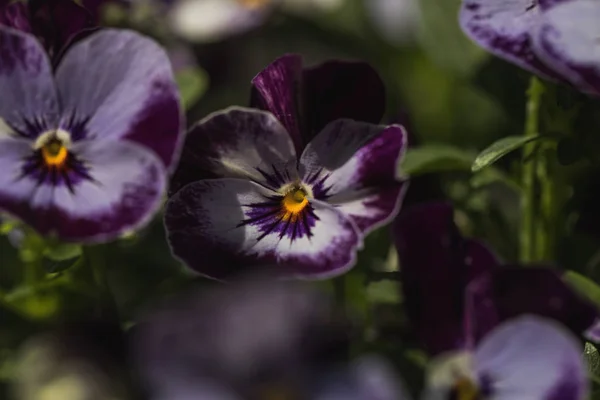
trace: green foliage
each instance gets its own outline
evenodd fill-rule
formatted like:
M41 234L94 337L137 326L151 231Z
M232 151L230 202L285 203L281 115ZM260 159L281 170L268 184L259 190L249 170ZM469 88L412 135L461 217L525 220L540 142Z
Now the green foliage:
M176 74L176 81L179 88L181 99L185 110L187 110L194 106L199 99L203 96L208 87L208 76L204 70L198 67L191 67L178 71Z

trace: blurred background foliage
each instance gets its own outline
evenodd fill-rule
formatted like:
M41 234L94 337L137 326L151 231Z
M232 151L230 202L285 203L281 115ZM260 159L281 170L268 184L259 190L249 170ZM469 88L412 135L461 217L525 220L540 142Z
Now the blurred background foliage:
M511 152L494 164L473 173L472 165L479 152L501 138L523 134L527 73L484 52L465 37L456 22L460 0L401 0L411 12L376 14L367 3L375 0L346 0L340 8L330 12L304 14L276 12L258 29L216 43L192 45L173 38L161 23L161 14L148 2L128 11L115 6L105 10L105 24L132 27L157 38L171 51L184 50L177 76L190 125L212 112L233 105L248 106L251 78L282 53L302 53L308 66L333 58L366 60L378 70L387 85L386 123L402 123L410 130L410 148L401 170L413 178L403 207L427 200L448 198L456 207L456 221L465 234L489 242L506 262L517 262L518 245L521 151ZM13 229L15 222L4 220L0 234L0 336L0 379L10 376L10 350L42 323L86 310L90 305L81 300L91 293L79 282L98 277L84 277L74 286L72 276L62 273L81 255L80 247L49 242L31 233ZM564 221L559 237L557 268L583 273L591 280L592 292L598 289L592 281L600 281L600 238L598 154L600 135L600 103L563 88L557 88L560 102L579 105L576 123L571 130L549 122L544 129L556 130L557 145L550 148L557 154L554 174L564 181L560 214ZM357 265L342 281L321 283L324 288L344 297L356 317L368 323L363 340L356 343L358 353L370 348L383 351L400 366L407 381L417 389L420 385L424 356L414 347L401 310L402 296L396 281L382 280L377 272L394 272L399 267L387 227L370 235ZM171 257L160 216L145 230L120 241L93 249L101 253L109 268L107 278L121 320L129 324L138 313L158 299L188 285L211 284L191 275ZM24 287L36 265L45 267L50 279L35 287ZM89 274L87 265L74 265L74 274Z

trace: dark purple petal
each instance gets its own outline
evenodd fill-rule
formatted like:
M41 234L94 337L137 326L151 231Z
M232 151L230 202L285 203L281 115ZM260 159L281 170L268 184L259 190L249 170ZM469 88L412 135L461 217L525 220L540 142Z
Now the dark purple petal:
M574 86L585 92L600 95L600 59L598 55L600 44L598 40L600 36L600 3L590 0L577 0L563 3L555 6L542 14L533 36L533 44L535 52L546 63L566 77Z
M345 118L368 123L379 124L385 111L385 86L378 74L369 64L362 62L338 61L329 61L315 67L306 69L303 74L303 110L305 118L304 135L305 144L311 141L327 124L338 119Z
M122 138L136 142L156 152L168 169L177 159L183 125L179 97L168 57L162 48L155 42L133 31L107 29L95 33L72 46L62 60L56 72L56 79L64 115L60 125L70 125L72 121L87 121L85 137L91 139L97 138L102 140Z
M0 186L0 207L24 221L42 234L54 234L64 240L95 242L111 240L129 231L139 228L148 222L160 205L166 182L164 167L154 153L134 143L128 142L84 142L76 144L71 151L87 165L86 177L70 184L57 183L46 180L41 181L37 175L23 175L24 158L32 151L30 146L27 152L24 142L6 139L0 147Z
M400 202L407 186L397 175L398 166L407 146L405 129L398 125L387 127L341 119L329 124L308 144L300 159L299 168L302 179L307 185L311 185L315 198L326 201L350 217L362 232L369 232L393 219L399 210Z
M482 244L462 237L453 221L453 208L447 203L427 203L412 208L401 214L394 223L395 241L400 261L407 312L418 337L428 352L435 354L451 350L459 349L467 344L463 327L465 290L470 281L479 274L496 268L498 263L494 255Z
M562 80L559 74L540 60L533 50L531 34L537 23L540 15L539 7L534 0L516 0L508 1L486 0L465 0L460 11L460 23L463 30L469 37L479 45L493 54L515 64L540 76L554 79Z
M2 0L0 3L0 24L28 33L32 32L27 5L24 1Z
M506 322L487 335L475 352L473 360L476 375L485 380L490 398L502 400L517 399L544 400L580 400L586 398L589 391L586 366L581 356L582 347L575 337L554 321L532 316L524 316Z
M524 314L534 314L556 320L566 326L574 333L581 336L587 329L591 327L598 313L594 306L574 293L562 280L556 271L547 268L535 267L508 267L483 274L470 284L467 290L467 314L465 318L471 340L476 343L503 321Z
M301 105L302 75L302 56L294 54L290 54L282 57L273 62L257 75L252 81L251 106L271 112L283 125L289 133L295 146L297 153L301 153L303 146L307 143L303 137L300 109Z
M362 243L351 221L335 208L312 201L298 217L286 218L282 204L282 196L253 182L239 179L212 179L191 183L174 194L168 202L165 215L165 223L173 253L180 258L192 269L213 278L226 278L234 274L267 265L276 266L274 274L289 277L319 278L340 274L354 265L357 247Z
M287 131L272 114L260 111L235 107L212 114L191 128L186 136L179 164L171 180L170 193L174 193L189 183L208 178L242 178L249 179L276 190L285 184L290 183L297 179L296 166L296 155L293 144Z
M43 49L34 36L6 27L0 26L0 90L2 94L2 101L0 101L0 118L18 135L32 139L44 132L55 127L58 116L58 104L49 61ZM7 126L0 126L0 136L7 133Z

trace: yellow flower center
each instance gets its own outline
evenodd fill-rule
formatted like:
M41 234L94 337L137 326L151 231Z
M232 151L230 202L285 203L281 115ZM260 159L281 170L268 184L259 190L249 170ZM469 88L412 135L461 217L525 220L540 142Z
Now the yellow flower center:
M258 9L263 7L267 5L272 1L270 0L238 0L238 3L244 7L248 8L249 9Z
M475 400L478 398L479 394L478 388L476 386L470 379L464 378L460 378L456 383L454 387L455 392L457 396L457 400Z
M308 199L305 191L301 188L295 188L287 193L282 200L282 204L286 215L294 215L299 213L309 204Z
M51 139L48 143L44 145L41 149L42 154L45 164L49 166L60 166L64 164L66 160L69 153L67 149L62 142L56 139Z

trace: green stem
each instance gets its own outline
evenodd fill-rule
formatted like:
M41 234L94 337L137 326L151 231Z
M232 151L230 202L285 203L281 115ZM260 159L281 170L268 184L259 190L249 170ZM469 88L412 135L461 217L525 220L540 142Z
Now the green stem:
M536 173L537 167L536 144L527 144L524 149L524 158L522 168L522 183L523 191L521 203L522 210L520 236L520 261L524 263L529 263L535 261L537 257L536 242L536 208L537 202ZM528 137L538 136L539 132L540 110L544 88L542 83L535 75L531 80L529 88L527 92L528 98L526 110L526 121L524 135Z
M86 273L96 288L97 292L97 299L98 303L96 309L97 317L104 319L117 320L118 316L117 309L109 284L107 272L107 265L103 251L101 246L89 246L84 248L84 252L83 257L86 259L82 268L87 269Z

